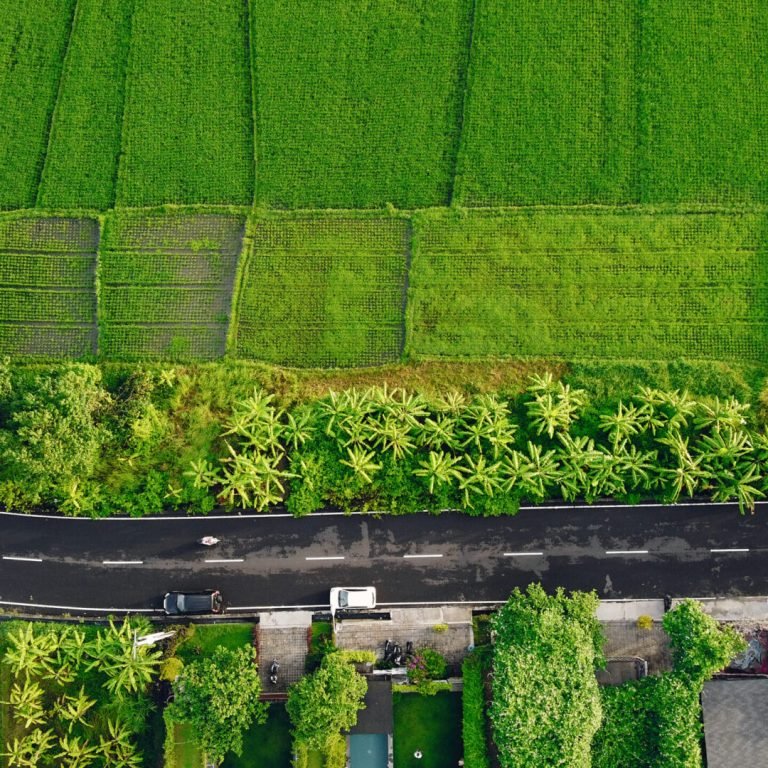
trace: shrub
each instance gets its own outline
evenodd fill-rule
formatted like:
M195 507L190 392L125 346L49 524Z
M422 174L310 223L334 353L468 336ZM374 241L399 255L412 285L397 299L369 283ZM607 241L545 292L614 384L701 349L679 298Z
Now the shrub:
M642 615L637 618L636 625L638 629L645 630L651 630L653 627L653 620L651 616L647 615Z
M438 652L429 648L424 648L416 652L412 658L408 660L407 664L409 681L413 684L417 686L431 680L439 680L444 678L447 670L447 663L444 657Z
M465 768L490 768L490 762L486 737L487 721L485 703L483 675L485 670L485 655L476 652L466 657L462 665L463 689L462 695L464 762Z
M184 665L183 661L178 656L172 656L164 661L161 667L161 679L171 682L175 681L181 673Z

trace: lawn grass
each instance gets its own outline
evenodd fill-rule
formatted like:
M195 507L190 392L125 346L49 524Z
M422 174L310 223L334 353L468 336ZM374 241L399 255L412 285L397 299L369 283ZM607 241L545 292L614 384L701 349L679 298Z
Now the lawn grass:
M137 4L132 23L132 36L128 70L117 198L119 205L140 206L164 203L250 203L253 198L253 150L251 92L247 38L247 8L244 0L218 0L215 4L187 0L171 3L166 0L147 0Z
M403 340L403 311L408 223L398 218L343 218L333 215L304 218L257 219L253 224L252 246L243 274L237 312L236 356L257 358L281 365L330 367L379 364L399 359Z
M469 205L616 203L633 199L637 87L635 71L637 21L635 3L610 0L570 0L566 3L519 0L513 3L490 0L477 0L467 93L456 186L456 201Z
M251 646L253 642L253 623L233 623L231 624L196 624L194 633L179 646L176 654L185 664L193 661L197 658L211 654L216 647L223 647L233 651L246 645Z
M460 127L463 79L469 38L470 0L410 0L372 0L361 5L342 0L296 0L290 4L279 0L251 0L252 32L256 78L257 202L276 207L321 208L382 207L388 202L402 208L445 204L449 201Z
M461 694L439 693L433 696L424 696L417 694L396 694L394 696L394 768L444 768L457 765L463 754L461 735L462 723ZM418 750L423 754L420 760L413 756Z
M113 204L120 146L125 77L129 45L133 0L79 0L67 55L37 202L42 208L89 208L106 209Z
M76 0L26 0L22 4L15 0L0 0L0 208L33 208L47 146L50 121L56 98Z
M270 703L267 722L262 725L254 725L245 733L243 741L243 752L241 756L230 754L224 760L221 768L290 768L292 755L291 724L283 704Z
M174 741L175 745L174 754L174 768L200 768L204 765L203 756L197 745L194 736L193 726L186 724L177 724L174 724Z
M768 201L768 143L765 139L765 127L768 123L768 17L763 0L710 0L704 4L691 0L650 0L642 4L642 70L636 74L642 85L640 149L642 172L641 200L650 202L699 201Z
M501 214L475 212L463 218L447 214L419 216L414 227L414 256L410 279L410 354L433 356L557 356L565 358L623 358L672 360L683 357L765 363L768 356L768 273L766 269L766 218L764 214L671 213L560 211L532 211Z

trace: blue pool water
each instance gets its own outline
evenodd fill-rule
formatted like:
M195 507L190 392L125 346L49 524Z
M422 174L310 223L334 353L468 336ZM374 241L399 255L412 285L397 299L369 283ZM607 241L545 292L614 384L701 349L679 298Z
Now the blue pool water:
M350 739L350 768L387 768L387 734L351 734Z

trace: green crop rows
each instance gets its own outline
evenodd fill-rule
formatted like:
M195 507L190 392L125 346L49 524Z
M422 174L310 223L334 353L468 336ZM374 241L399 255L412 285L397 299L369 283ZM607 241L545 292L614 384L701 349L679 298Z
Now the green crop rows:
M536 212L498 214L474 213L465 218L442 214L421 215L414 226L414 258L411 274L411 352L424 355L552 355L575 357L670 359L681 356L760 361L768 360L768 264L766 260L766 215L553 212Z
M469 36L470 0L412 0L408 3L378 0L361 5L344 0L301 0L287 4L282 0L252 1L252 26L257 94L257 198L276 207L382 207L387 201L404 208L449 202L462 105L462 86Z
M13 220L0 220L0 355L36 355L77 357L95 353L96 299L94 278L98 237L98 221L91 220L21 218Z
M130 37L132 0L78 0L76 13L50 138L38 199L39 206L50 208L87 208L106 209L114 203L114 190L121 139L121 128L125 75Z
M100 251L100 353L108 357L123 358L170 357L211 358L224 355L234 278L244 228L244 219L240 217L207 215L145 216L112 214L108 219Z
M0 0L0 208L23 208L34 206L37 185L45 156L49 122L54 107L64 54L69 36L75 0Z
M117 199L121 205L147 205L157 203L250 203L253 198L253 150L246 4L241 0L221 0L211 3L194 0L145 0L137 4L133 19L122 141L123 154L119 171Z
M331 216L302 219L257 220L253 226L252 246L244 273L238 311L237 354L289 365L322 366L368 365L400 359L403 341L403 309L408 223L399 219L346 219Z
M632 3L612 0L572 0L566 3L522 0L512 3L478 0L456 195L461 202L472 205L605 202L612 203L631 199L632 164L635 147L636 83L634 76L635 42L632 35L636 27Z

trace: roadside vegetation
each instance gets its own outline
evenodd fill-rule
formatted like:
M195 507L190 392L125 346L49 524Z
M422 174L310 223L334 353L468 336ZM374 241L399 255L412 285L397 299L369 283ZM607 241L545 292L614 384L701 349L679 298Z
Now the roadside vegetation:
M699 377L698 383L721 393L699 398L678 389L659 389L649 384L628 391L591 393L569 383L587 377L577 369L559 380L548 371L516 382L507 393L468 394L454 389L428 395L382 385L310 395L322 380L287 379L279 369L215 366L203 368L100 367L82 364L47 367L0 365L0 502L12 510L56 509L68 515L154 514L170 509L203 514L217 506L265 511L282 502L298 517L332 504L343 509L384 509L397 513L458 508L474 514L513 514L521 503L608 498L631 502L653 499L669 502L702 494L718 501L736 501L745 512L768 491L768 445L761 414L726 391L743 391L736 379ZM708 369L692 367L691 377Z

